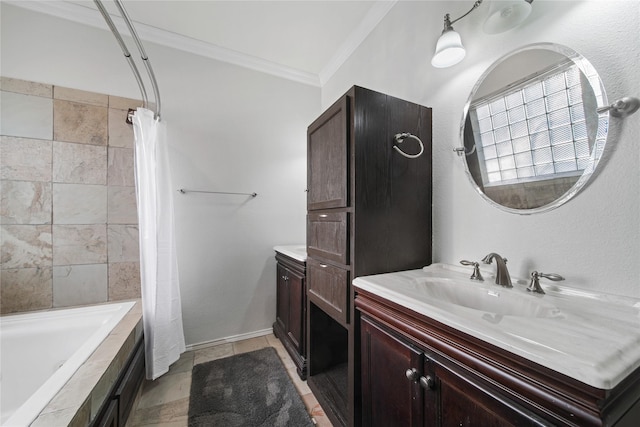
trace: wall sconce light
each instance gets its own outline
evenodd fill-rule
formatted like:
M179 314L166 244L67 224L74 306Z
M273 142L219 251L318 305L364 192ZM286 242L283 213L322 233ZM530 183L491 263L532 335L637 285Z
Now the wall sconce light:
M517 26L525 20L531 11L531 2L534 0L492 0L488 16L483 26L483 31L488 34L495 34L507 31ZM466 51L462 44L460 35L453 29L452 24L465 17L478 7L484 0L477 0L469 11L455 20L451 21L449 13L444 15L444 28L440 37L437 42L435 52L431 62L432 66L439 68L444 68L452 66L458 63L464 58Z
M534 0L512 0L510 1L498 0L491 1L489 13L483 25L483 31L488 34L496 34L505 32L520 25L529 15L532 9L531 2Z

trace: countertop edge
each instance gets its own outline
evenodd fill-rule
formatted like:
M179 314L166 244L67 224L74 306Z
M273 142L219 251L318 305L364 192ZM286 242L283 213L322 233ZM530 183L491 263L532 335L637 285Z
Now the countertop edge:
M306 249L306 245L278 245L273 247L274 251L282 254L292 258L301 262L306 262L307 256Z

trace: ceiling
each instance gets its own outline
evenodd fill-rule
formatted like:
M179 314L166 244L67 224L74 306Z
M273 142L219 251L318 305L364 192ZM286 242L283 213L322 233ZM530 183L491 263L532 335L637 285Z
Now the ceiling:
M314 1L304 0L275 1L271 0L252 1L183 0L123 0L124 5L139 35L142 40L166 45L221 60L234 63L310 84L320 85L330 77L375 27L397 1L331 0ZM45 0L27 2L9 1L8 3L107 29L92 0L45 1ZM103 0L103 4L114 18L120 32L124 35L128 33L121 21L112 0Z

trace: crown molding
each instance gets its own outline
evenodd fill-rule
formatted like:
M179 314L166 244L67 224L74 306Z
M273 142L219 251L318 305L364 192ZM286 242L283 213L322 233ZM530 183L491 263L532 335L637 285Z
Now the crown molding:
M243 67L312 86L319 86L319 78L315 74L299 70L229 49L136 22L134 24L139 37L146 42L157 44ZM76 4L62 1L45 1L41 0L31 1L2 0L4 3L72 21L104 30L110 31L102 17L97 10ZM129 33L123 18L118 15L110 15L122 37L130 37Z
M319 74L320 86L322 87L337 71L376 27L399 0L383 0L376 2L365 16L339 48L334 55L322 69Z
M144 41L161 45L261 72L308 85L320 87L329 80L332 76L381 21L398 0L383 0L377 1L329 61L317 75L253 56L140 23L135 21L135 27L139 37ZM64 1L38 0L32 1L2 0L4 3L41 13L72 21L104 30L110 31L100 14L94 9L74 3L69 3ZM129 33L123 18L118 15L112 15L112 19L121 35L129 37Z

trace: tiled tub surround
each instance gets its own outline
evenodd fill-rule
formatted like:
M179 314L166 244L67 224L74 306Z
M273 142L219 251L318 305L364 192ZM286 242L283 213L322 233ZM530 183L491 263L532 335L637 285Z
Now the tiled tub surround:
M132 306L124 316L77 370L55 396L48 403L33 422L32 427L44 426L48 427L79 426L86 426L95 418L107 396L138 341L142 337L141 304L137 299ZM68 310L43 311L40 315L62 318L63 320ZM98 305L97 310L106 306ZM66 332L73 334L73 329Z
M1 313L9 313L105 302L140 297L138 233L133 166L133 129L125 121L127 110L139 106L140 101L49 85L2 77L0 89L1 114L0 129L0 222L1 269L0 273Z

